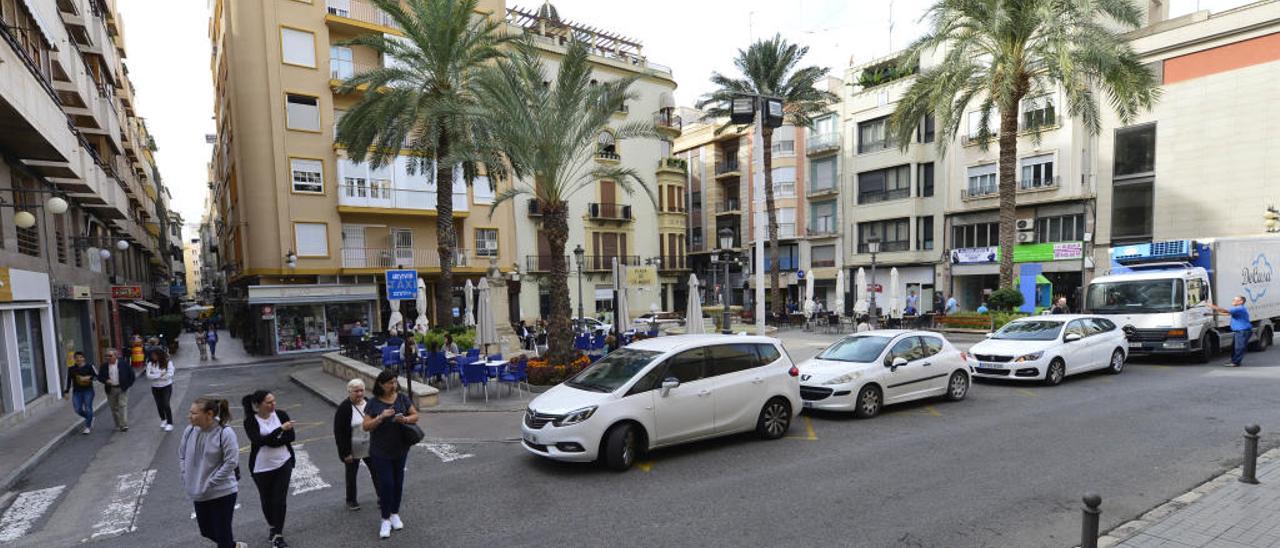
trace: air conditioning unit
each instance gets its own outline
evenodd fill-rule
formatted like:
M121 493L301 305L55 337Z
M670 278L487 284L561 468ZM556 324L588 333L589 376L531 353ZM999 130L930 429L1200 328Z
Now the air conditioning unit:
M1016 235L1016 241L1019 243L1034 243L1035 240L1035 236L1034 232L1018 232Z
M1016 230L1021 231L1033 231L1035 223L1034 219L1016 219Z

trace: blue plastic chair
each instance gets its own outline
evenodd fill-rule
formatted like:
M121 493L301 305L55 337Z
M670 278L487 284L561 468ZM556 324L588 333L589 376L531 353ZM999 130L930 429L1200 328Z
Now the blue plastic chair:
M403 365L403 357L399 348L395 348L388 346L384 346L382 349L382 364L384 368L398 367Z
M477 348L467 349L466 357L474 359L480 357L481 351Z
M465 405L470 387L476 384L480 384L484 387L485 401L488 402L487 386L488 380L487 367L482 363L473 362L462 365L461 381L464 388L464 392L463 396Z
M444 378L446 383L447 388L450 374L449 367L446 357L442 352L432 352L427 355L425 362L425 377L429 378L438 376Z
M506 367L504 372L499 376L499 382L504 384L513 385L519 390L521 381L525 384L525 390L528 391L527 373L528 357L523 355L515 365Z
M575 349L583 352L590 350L591 346L591 334L580 334L575 337L574 346Z

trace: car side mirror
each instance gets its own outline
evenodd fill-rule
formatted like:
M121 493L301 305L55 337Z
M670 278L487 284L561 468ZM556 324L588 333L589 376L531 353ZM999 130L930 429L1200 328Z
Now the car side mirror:
M895 371L899 367L905 366L908 364L908 360L902 357L894 357L889 366L891 371Z
M995 332L988 332L984 334L985 339L986 338L990 338L994 337Z
M680 382L676 378L672 377L668 377L662 382L661 387L661 394L663 397L667 396L669 392L679 386Z
M1070 333L1064 336L1064 342L1073 342L1078 341L1082 339L1081 335L1077 333Z

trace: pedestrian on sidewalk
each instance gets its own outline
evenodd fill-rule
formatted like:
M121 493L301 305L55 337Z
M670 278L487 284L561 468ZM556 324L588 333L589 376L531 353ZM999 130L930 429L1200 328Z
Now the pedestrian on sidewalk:
M228 400L206 396L196 399L189 410L188 418L190 425L184 431L179 449L179 462L180 476L187 495L192 500L199 528L202 536L216 543L218 548L247 548L247 544L234 541L232 522L238 490L238 465L239 447L235 431L227 426L231 419Z
M130 349L130 357L131 365L136 372L140 370L145 366L146 354L143 341L141 335L136 334L131 338Z
M362 461L368 470L376 493L378 489L378 481L374 471L374 467L369 455L370 435L362 427L368 401L365 395L366 387L363 381L357 378L347 382L347 398L339 405L335 414L333 429L335 440L340 458L345 464L346 503L350 510L359 510L357 491L358 470Z
M1231 360L1226 367L1238 367L1242 365L1244 357L1252 332L1251 318L1245 305L1246 297L1238 294L1233 300L1231 308L1224 308L1211 303L1207 303L1211 308L1218 312L1230 315L1230 328L1233 334L1233 348Z
M196 345L199 351L201 361L207 360L209 356L208 347L205 330L201 327L197 332L195 338Z
M398 393L398 379L394 370L383 370L376 379L373 389L374 397L366 406L362 429L370 434L370 453L375 477L378 483L379 504L382 518L379 533L380 538L389 538L392 530L401 530L404 526L399 514L405 475L406 462L410 446L404 442L404 425L418 423L418 413L407 395Z
M296 437L294 423L284 411L276 409L276 397L268 390L259 390L241 399L246 415L244 425L245 432L251 443L249 465L254 482L257 487L264 518L269 526L269 542L273 548L283 548L288 546L283 536L283 530L287 508L287 500L292 471L296 462L292 443Z
M128 392L135 380L135 374L129 362L123 358L115 348L108 348L104 353L103 360L98 372L98 381L102 383L107 396L114 423L119 431L124 432L128 431Z
M64 396L70 391L75 413L84 419L84 426L81 433L85 435L90 434L94 416L94 381L97 377L97 373L93 365L87 361L86 354L78 351L73 354L74 365L69 368L66 384L63 391Z
M173 417L170 404L175 368L167 352L163 349L157 349L152 351L146 366L146 374L151 383L151 390L161 422L160 428L167 432L172 430Z
M216 360L216 348L219 338L217 330L213 328L209 328L205 334L205 341L206 341L211 359Z

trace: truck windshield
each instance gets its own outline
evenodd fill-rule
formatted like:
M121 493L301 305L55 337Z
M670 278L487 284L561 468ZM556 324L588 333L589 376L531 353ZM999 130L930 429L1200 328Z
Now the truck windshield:
M1089 285L1086 301L1086 309L1093 313L1154 313L1183 311L1185 307L1184 292L1184 282L1180 279L1152 279L1093 283Z

